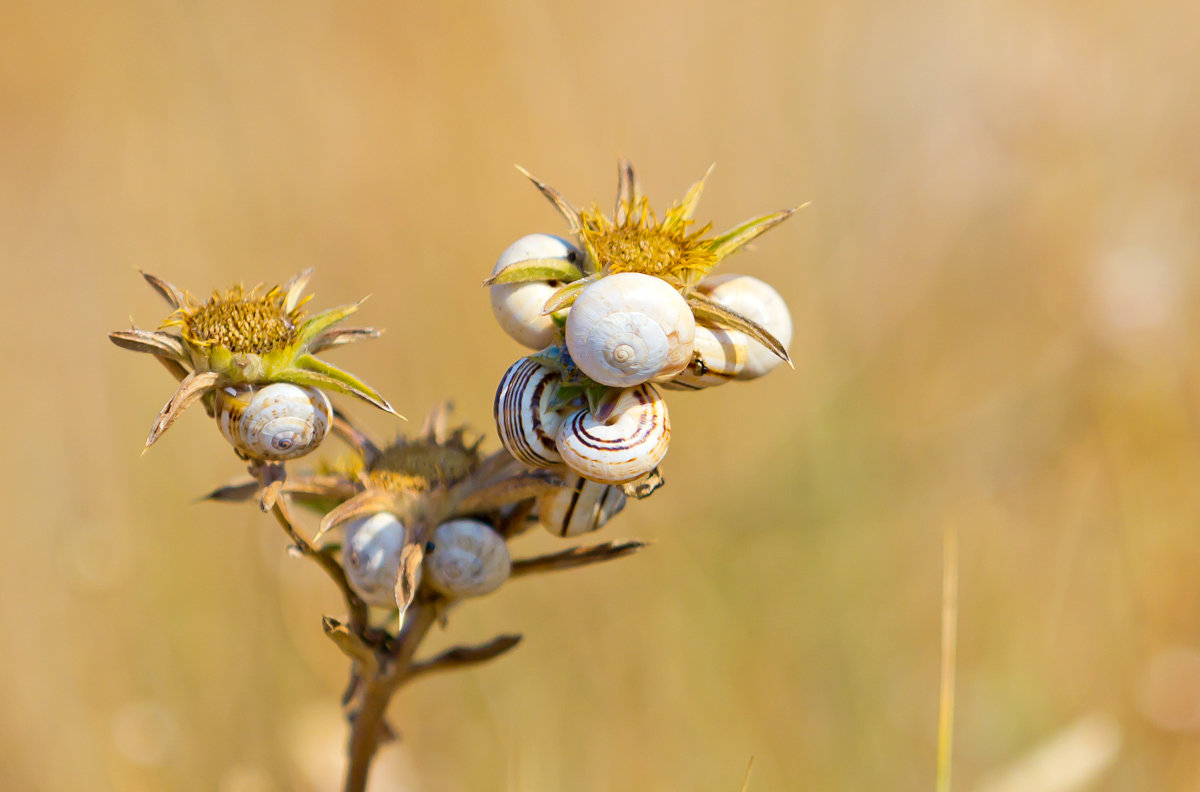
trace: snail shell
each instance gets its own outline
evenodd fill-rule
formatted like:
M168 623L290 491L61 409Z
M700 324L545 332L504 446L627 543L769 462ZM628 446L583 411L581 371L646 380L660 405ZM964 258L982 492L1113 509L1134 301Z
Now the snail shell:
M588 480L571 472L564 477L566 486L538 498L535 505L535 512L540 523L553 534L564 537L571 537L598 530L613 516L625 507L626 497L619 487Z
M782 343L785 348L790 347L793 331L791 316L785 301L772 287L763 281L747 275L727 274L704 279L697 289L716 302L750 319L761 326ZM768 373L781 363L781 359L760 344L748 339L746 365L735 377L739 380L753 379Z
M750 339L742 332L724 328L712 328L698 324L695 337L693 359L686 369L669 382L662 383L663 387L678 390L697 390L723 384L735 378L746 366Z
M380 512L371 516L357 519L346 524L342 550L343 564L347 578L356 592L369 604L384 607L396 607L395 587L398 579L400 555L405 541L405 528L396 516L388 512Z
M609 275L584 288L568 313L565 334L566 345L575 364L589 377L597 382L614 387L628 387L652 380L671 378L684 369L692 359L695 319L685 299L668 283L653 276L632 272Z
M509 577L511 570L511 559L503 538L487 524L471 519L457 519L439 525L432 536L433 550L425 559L424 564L428 582L439 592L452 597L473 597L489 593L498 587Z
M535 281L522 283L493 285L489 287L489 296L493 312L499 324L518 343L535 350L542 349L556 342L556 328L551 315L541 315L546 301L563 283L556 281ZM581 265L585 255L567 240L547 234L533 234L521 238L504 250L497 261L493 274L515 263L532 259L563 258Z
M548 407L557 387L559 373L529 358L522 358L509 368L501 380L496 393L493 412L501 442L513 457L533 467L551 467L561 462L555 443L563 418L560 414Z
M665 402L653 386L645 384L622 391L607 422L598 422L587 409L579 410L566 419L557 437L557 448L564 462L579 475L596 482L614 484L629 482L653 470L666 454L670 437L670 426Z
M268 461L281 461L303 456L316 448L328 433L332 418L332 409L328 399L321 390L284 383L273 383L263 387L242 385L222 388L216 391L215 414L222 434L243 456Z

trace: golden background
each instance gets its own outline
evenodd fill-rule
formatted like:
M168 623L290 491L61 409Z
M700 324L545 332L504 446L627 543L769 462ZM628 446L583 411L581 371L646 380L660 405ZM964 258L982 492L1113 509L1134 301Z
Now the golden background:
M142 458L138 449L173 382L152 360L112 347L107 330L155 326L167 311L135 271L143 268L202 295L236 281L276 283L312 265L316 308L373 295L353 322L386 327L384 338L328 354L414 418L451 396L461 418L489 434L494 384L522 351L495 326L481 284L502 248L527 232L563 233L563 221L512 166L521 163L578 204L612 205L618 156L629 156L660 213L716 160L698 216L720 230L748 217L811 200L811 205L721 268L769 280L792 306L796 370L696 394L669 394L674 432L664 491L631 507L600 536L653 540L644 554L586 571L519 581L454 612L441 644L519 630L527 639L513 654L476 670L422 680L394 701L391 720L404 737L378 760L376 790L738 790L752 756L751 790L930 790L935 772L943 532L959 530L960 615L954 788L973 791L1200 789L1200 376L1196 265L1200 244L1200 61L1193 9L1149 3L922 2L482 3L6 3L0 28L0 352L5 366L4 565L0 580L0 788L8 790L326 790L338 785L344 727L337 705L347 664L320 632L320 614L338 612L337 594L313 565L286 557L283 533L256 509L193 502L243 468L197 408ZM382 435L405 427L359 403L347 408ZM537 535L516 544L520 552L562 546Z

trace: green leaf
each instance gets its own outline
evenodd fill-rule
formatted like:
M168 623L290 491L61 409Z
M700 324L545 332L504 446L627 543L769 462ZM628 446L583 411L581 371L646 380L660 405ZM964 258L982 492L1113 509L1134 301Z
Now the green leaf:
M571 306L585 287L599 279L599 274L593 274L562 286L548 298L543 308L543 315L555 313Z
M296 339L291 346L307 352L311 342L319 336L322 332L356 312L362 303L361 302L334 307L313 316L303 323L298 331Z
M484 286L543 281L559 281L570 282L583 278L583 273L575 263L565 258L554 257L523 260L509 265L483 282Z
M732 228L708 242L708 247L718 261L737 251L771 228L785 220L801 207L797 207L750 219Z
M325 388L359 398L406 421L405 417L397 413L385 399L372 388L352 375L326 363L311 355L305 354L297 357L294 362L294 367L275 373L272 379L310 387Z

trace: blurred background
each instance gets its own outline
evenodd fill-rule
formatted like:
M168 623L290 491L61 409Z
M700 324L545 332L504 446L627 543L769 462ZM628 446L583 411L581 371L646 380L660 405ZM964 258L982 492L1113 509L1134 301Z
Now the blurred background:
M772 282L794 311L796 370L696 394L670 394L674 439L664 470L669 485L598 535L654 541L635 558L567 575L522 580L455 612L436 645L524 632L519 650L478 670L425 679L397 697L390 718L404 738L379 758L377 790L738 790L752 756L751 790L932 790L935 764L943 532L959 530L960 614L955 789L988 791L1200 789L1200 376L1197 257L1200 247L1200 52L1194 47L1195 12L1166 3L917 2L565 3L75 3L5 1L0 29L0 352L11 371L3 402L5 549L0 585L0 788L15 790L326 790L338 786L345 728L338 705L347 663L320 633L320 615L339 613L337 594L313 565L286 557L283 533L257 510L194 501L244 468L196 408L143 458L138 450L174 383L151 359L112 347L107 330L156 326L167 311L135 271L143 268L202 295L238 281L276 283L311 265L316 308L371 296L354 321L387 328L382 339L329 353L415 419L449 396L462 420L491 436L491 396L502 371L524 352L495 326L481 283L501 250L524 233L565 231L556 212L512 167L519 162L578 204L612 205L618 156L629 156L660 213L716 161L698 216L721 230L750 216L809 201L811 205L722 266ZM347 408L384 437L407 427L358 403ZM528 536L517 552L559 548L549 536Z

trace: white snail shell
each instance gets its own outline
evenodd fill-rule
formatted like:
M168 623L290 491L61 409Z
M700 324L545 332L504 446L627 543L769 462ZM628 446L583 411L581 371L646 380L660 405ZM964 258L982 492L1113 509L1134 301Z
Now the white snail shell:
M489 593L501 585L511 574L511 559L504 539L487 524L471 519L456 519L437 526L432 539L433 551L425 557L424 565L428 582L439 592L452 597L473 597Z
M489 287L489 296L493 312L499 324L517 342L531 349L542 349L556 342L556 327L550 315L542 315L546 301L563 284L556 281L535 281L522 283L493 285ZM493 274L517 262L535 259L558 258L567 259L581 267L585 256L576 246L559 237L543 234L533 234L521 238L504 250L497 261Z
M792 321L786 302L772 287L763 281L747 275L726 274L707 278L698 285L698 290L719 304L748 318L761 326L782 343L785 348L790 346L793 333ZM761 344L748 339L748 344L746 365L735 377L740 380L753 379L764 375L780 364L782 360Z
M684 298L671 286L660 278L639 273L616 273L602 278L583 289L568 313L565 334L566 345L575 364L589 377L597 382L614 387L628 387L648 381L673 377L685 368L691 360L696 325L692 312Z
M564 477L566 486L538 498L535 505L535 512L539 522L550 532L561 537L571 537L598 530L613 516L622 510L626 502L626 497L619 487L589 480L571 472Z
M384 607L396 607L395 588L398 580L400 555L405 541L405 528L396 516L388 512L381 512L368 517L359 518L346 524L342 552L344 569L348 580L356 592L369 604Z
M558 373L529 358L522 358L509 368L501 380L496 393L493 410L499 436L504 447L517 459L533 467L551 467L561 462L555 443L563 417L548 407L559 382Z
M220 431L234 447L245 456L266 461L281 461L303 456L316 448L328 433L332 419L332 409L328 399L321 390L285 383L274 383L261 387L245 385L221 388L216 391L215 412Z
M607 422L598 422L586 408L569 416L560 430L557 440L557 448L564 462L578 474L593 481L614 484L629 482L653 470L666 454L670 437L670 426L665 402L655 388L647 383L625 390L621 393Z
M742 332L725 328L712 328L702 325L697 325L692 361L684 371L668 382L661 383L663 387L678 390L697 390L726 383L735 378L746 366L751 340Z

